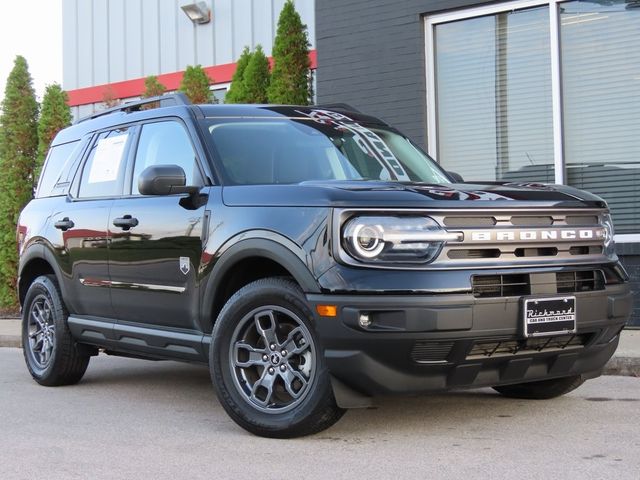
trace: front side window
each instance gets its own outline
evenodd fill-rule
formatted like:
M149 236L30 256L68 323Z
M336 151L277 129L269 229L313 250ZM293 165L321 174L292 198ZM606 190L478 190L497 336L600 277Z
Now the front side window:
M124 170L127 147L130 135L130 128L121 128L99 134L89 153L83 169L80 183L79 196L83 198L116 196L120 194L120 186Z
M252 184L291 184L307 181L352 180L411 181L431 183L444 183L448 181L445 175L428 156L402 135L387 127L333 119L283 119L279 118L257 119L238 119L210 120L207 125L212 146L218 155L229 183L237 185Z
M175 121L161 122L146 124L142 127L137 149L132 186L133 195L139 194L138 185L138 177L147 167L155 165L177 165L183 168L186 178L186 186L200 186L204 183L198 167L194 150L188 134L182 125Z

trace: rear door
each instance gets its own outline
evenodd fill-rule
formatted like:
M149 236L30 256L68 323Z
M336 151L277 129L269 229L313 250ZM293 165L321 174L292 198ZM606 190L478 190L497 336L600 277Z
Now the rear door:
M196 147L185 125L178 118L147 123L140 126L139 136L125 188L126 195L114 202L109 220L111 292L114 311L119 321L163 327L172 327L192 330L197 329L198 303L198 275L202 253L202 232L206 230L206 200L193 203L187 195L143 196L138 193L138 177L143 170L151 165L172 164L181 166L186 173L187 185L204 186L204 177Z
M109 238L108 227L109 213L115 198L121 194L126 168L126 159L131 141L133 128L124 127L98 133L93 139L80 170L76 175L69 196L52 214L52 224L58 235L60 248L58 258L64 273L62 280L65 284L68 293L67 298L69 310L74 314L109 318L113 317L110 293L110 282L108 266L108 246Z

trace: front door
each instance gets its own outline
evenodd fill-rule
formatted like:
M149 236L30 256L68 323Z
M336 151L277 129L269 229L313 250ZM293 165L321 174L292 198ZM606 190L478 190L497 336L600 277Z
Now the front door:
M184 126L177 120L144 124L141 128L131 178L130 195L116 200L111 209L109 224L111 238L109 256L112 301L117 321L187 329L197 329L198 305L198 275L203 245L202 240L203 224L205 220L205 202L192 202L186 195L148 196L140 195L137 187L138 177L143 170L151 165L172 164L181 166L185 171L188 185L203 186L203 178L191 140Z

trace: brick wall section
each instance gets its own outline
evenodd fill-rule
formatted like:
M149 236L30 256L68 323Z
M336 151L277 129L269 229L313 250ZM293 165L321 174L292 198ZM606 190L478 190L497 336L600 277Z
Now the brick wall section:
M424 23L423 16L427 14L491 2L463 0L405 0L401 1L383 0L316 0L316 41L318 54L317 91L318 103L346 102L367 113L381 118L399 129L424 148L426 143L426 87Z

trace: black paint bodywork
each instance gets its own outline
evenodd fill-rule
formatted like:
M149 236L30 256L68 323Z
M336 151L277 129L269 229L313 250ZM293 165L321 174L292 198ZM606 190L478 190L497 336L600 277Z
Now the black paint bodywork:
M404 269L377 270L350 266L335 260L333 218L335 208L400 209L526 209L607 208L599 197L565 186L506 184L458 184L436 185L372 181L305 182L293 185L224 186L224 175L202 128L203 119L211 117L298 116L300 111L311 107L224 106L182 106L128 113L119 112L80 123L58 133L54 145L88 138L115 125L130 126L135 134L140 124L161 117L181 120L190 133L206 182L197 195L133 196L122 182L121 194L113 198L77 199L77 176L68 184L57 187L57 195L33 200L23 211L19 221L20 249L20 299L37 274L50 271L57 276L70 317L69 326L79 341L112 351L152 358L166 358L206 362L212 326L235 278L251 278L245 266L260 267L256 274L291 275L300 286L311 304L338 304L341 314L336 318L316 317L317 327L332 375L363 394L445 389L450 387L506 383L597 371L614 351L619 330L628 318L631 303L623 272L616 261L597 267L609 269L618 280L604 291L582 295L577 302L588 310L580 327L592 333L592 343L576 358L553 367L559 355L542 354L529 358L532 368L523 370L521 375L501 377L500 371L514 368L504 359L468 363L461 353L446 364L426 366L413 363L408 354L415 341L432 339L456 341L460 352L473 338L518 337L517 298L480 301L471 295L471 276L488 270L458 269L454 270ZM422 323L424 328L366 332L353 324L357 311L370 311L373 305L380 312L397 311ZM532 268L500 267L510 272L545 273L567 270L563 265ZM127 230L114 226L114 220L129 215L139 220L136 226ZM73 220L74 227L62 232L53 225L64 217ZM354 120L381 124L379 120L349 111ZM130 180L132 161L129 153L127 175Z

